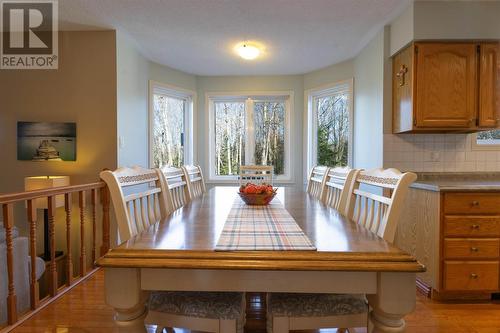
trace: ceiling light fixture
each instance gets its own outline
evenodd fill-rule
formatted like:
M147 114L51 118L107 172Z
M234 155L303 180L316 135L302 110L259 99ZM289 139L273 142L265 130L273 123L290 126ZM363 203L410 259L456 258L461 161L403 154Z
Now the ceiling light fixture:
M239 44L236 48L236 50L240 57L246 60L252 60L256 58L260 55L260 51L259 48L253 45L246 43L241 43L243 44Z

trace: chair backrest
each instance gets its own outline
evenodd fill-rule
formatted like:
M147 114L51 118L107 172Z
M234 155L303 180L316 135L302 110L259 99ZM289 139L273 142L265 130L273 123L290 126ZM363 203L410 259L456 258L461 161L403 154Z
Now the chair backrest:
M339 211L343 215L347 216L348 212L348 196L354 184L354 179L361 170L353 169L346 167L335 167L329 169L326 175L325 180L323 183L320 199L322 201L327 205Z
M190 199L187 180L186 176L184 172L181 168L169 167L163 167L161 171L166 187L168 190L166 195L167 201L167 210L171 212L185 205Z
M324 166L316 166L312 168L309 176L307 188L307 192L316 198L320 199L322 189L324 183L326 179L326 175L329 169L328 167Z
M390 243L394 242L394 238L400 213L404 205L404 200L408 191L410 184L417 179L416 174L410 172L402 173L399 170L390 168L391 169L376 169L359 172L355 179L351 190L349 194L349 200L348 217L367 228ZM360 187L361 185L376 189L382 193L377 194Z
M273 166L253 165L241 165L239 175L239 184L243 185L249 182L251 183L258 184L266 183L267 184L273 184L273 176L274 168Z
M169 213L166 202L166 194L167 190L161 178L161 171L158 169L147 169L136 166L131 168L123 167L113 171L106 170L100 173L100 177L107 185L109 189L117 221L120 238L122 242L127 240L145 229L150 225L155 223L166 217Z
M206 192L206 188L204 179L201 167L198 165L186 165L182 167L185 174L185 179L186 177L190 198L191 199L198 197L202 195Z

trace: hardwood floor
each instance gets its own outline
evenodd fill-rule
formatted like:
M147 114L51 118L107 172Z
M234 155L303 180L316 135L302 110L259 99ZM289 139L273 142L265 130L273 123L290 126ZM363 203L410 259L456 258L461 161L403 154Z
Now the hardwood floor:
M35 332L48 333L78 333L119 332L112 319L113 315L112 309L104 303L104 289L103 272L99 271L91 277L36 314L14 330L15 333ZM418 294L416 311L407 317L407 333L500 333L500 302L452 303L443 303L432 301ZM265 305L262 298L262 294L252 293L247 296L248 311L246 333L265 333ZM337 330L321 330L322 333L333 333ZM188 333L177 329L175 333ZM148 332L154 332L154 327L150 327Z

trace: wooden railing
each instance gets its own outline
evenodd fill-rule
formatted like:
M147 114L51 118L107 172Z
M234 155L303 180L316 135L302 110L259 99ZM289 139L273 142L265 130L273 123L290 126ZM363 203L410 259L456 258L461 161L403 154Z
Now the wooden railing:
M103 255L109 250L110 238L109 192L104 182L98 182L87 184L70 186L24 192L0 195L0 204L2 208L3 222L6 233L6 253L8 284L7 307L7 325L14 325L20 318L16 305L16 293L14 281L14 260L23 260L13 257L14 204L25 203L27 220L29 224L29 254L31 259L30 264L30 303L32 311L54 298L65 289L70 287L90 273L87 262L87 252L92 256L92 270L97 256L96 248L98 243L96 238L98 225L97 216L98 197L100 196L100 203L102 210L101 226L102 230L102 238L99 255ZM34 200L40 198L46 198L48 210L48 223L50 251L50 260L47 271L49 283L48 288L48 296L41 300L36 275L37 239L37 209ZM64 196L65 222L66 233L65 256L66 266L65 270L66 284L59 289L58 276L56 261L56 235L55 231L56 217L56 196ZM73 245L71 241L72 231L72 223L73 193L77 196L77 202L79 217L79 236L80 241L79 252L79 275L75 277L73 271ZM88 227L92 228L92 248L90 252L86 250L85 229ZM86 207L86 197L90 197L90 207ZM90 211L90 225L86 216L87 211Z

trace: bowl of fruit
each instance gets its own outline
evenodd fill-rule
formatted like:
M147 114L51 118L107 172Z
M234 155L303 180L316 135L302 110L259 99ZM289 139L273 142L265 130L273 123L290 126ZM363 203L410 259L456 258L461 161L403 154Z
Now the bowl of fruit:
M276 194L277 190L272 185L263 183L258 185L252 183L248 183L245 185L241 185L238 193L244 202L248 205L268 205L272 201Z

